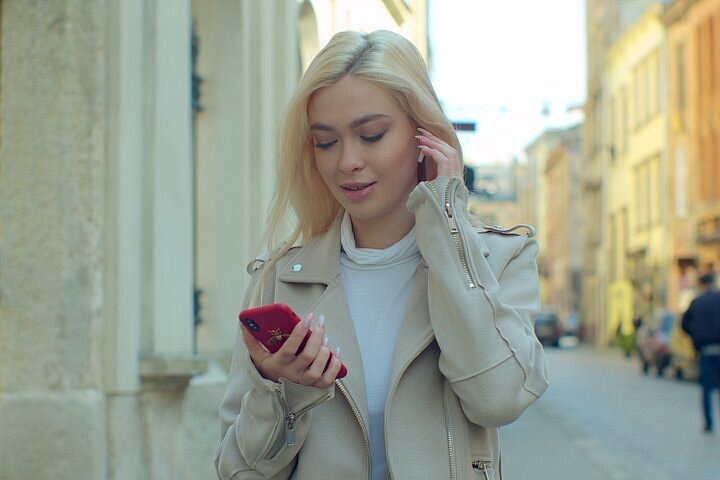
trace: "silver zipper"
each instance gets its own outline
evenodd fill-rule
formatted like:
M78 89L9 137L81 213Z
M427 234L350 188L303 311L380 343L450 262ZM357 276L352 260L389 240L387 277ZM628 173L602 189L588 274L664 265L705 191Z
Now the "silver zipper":
M295 424L296 420L308 411L327 400L332 396L329 393L305 407L295 412L291 411L279 387L280 386L275 386L276 391L285 411L286 441L288 447L291 447L295 445Z
M472 462L472 469L482 471L486 480L492 480L489 473L490 469L492 466L492 462L483 460L477 460Z
M360 425L366 449L367 456L368 478L370 478L372 470L372 460L368 430L363 421L358 408L355 402L352 398L344 385L339 379L334 382L336 386L347 400L356 419Z
M440 201L444 200L443 205L444 205L443 212L445 215L463 270L469 288L476 288L478 284L474 279L470 270L464 245L462 240L461 233L458 228L454 212L454 198L451 194L454 186L459 179L454 177L449 180L443 200L440 195L435 185L428 182L426 184Z
M446 425L450 473L450 480L454 480L456 477L456 464L454 444L454 431L450 412L448 394L448 388L445 383L443 390L443 394L445 414L445 421Z

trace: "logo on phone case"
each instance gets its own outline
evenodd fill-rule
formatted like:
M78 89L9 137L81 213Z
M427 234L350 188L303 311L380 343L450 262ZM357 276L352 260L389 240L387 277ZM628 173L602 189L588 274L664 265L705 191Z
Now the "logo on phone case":
M283 333L281 329L269 329L270 337L267 344L271 345L281 344L291 335Z

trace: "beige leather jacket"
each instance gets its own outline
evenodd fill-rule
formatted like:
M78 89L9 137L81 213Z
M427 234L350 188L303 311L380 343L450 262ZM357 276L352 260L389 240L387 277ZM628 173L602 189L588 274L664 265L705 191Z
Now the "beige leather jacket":
M501 478L498 427L513 421L547 389L544 353L533 332L532 315L540 306L536 261L537 243L526 235L511 235L496 227L473 228L466 215L467 191L459 177L445 177L419 184L409 196L408 207L415 214L417 242L422 255L392 364L392 381L385 414L387 456L392 479L468 479L497 480ZM267 276L262 303L284 302L300 313L324 313L327 318L326 330L334 345L340 345L350 374L326 390L298 385L281 379L277 384L260 376L250 360L239 334L227 389L220 411L223 437L215 458L220 479L247 479L350 480L370 478L371 464L364 378L361 357L340 276L340 221L336 221L328 232L289 252Z

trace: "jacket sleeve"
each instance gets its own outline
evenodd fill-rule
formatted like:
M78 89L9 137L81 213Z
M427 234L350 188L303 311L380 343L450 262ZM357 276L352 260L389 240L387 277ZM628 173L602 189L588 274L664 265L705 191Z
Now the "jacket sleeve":
M517 235L502 235L502 249L492 253L467 217L467 191L459 177L442 177L432 181L420 183L409 196L408 207L416 216L416 238L423 258L428 265L428 298L432 328L441 351L439 367L460 400L465 415L474 423L488 427L500 426L512 422L545 391L548 385L544 352L534 333L533 314L539 310L539 286L536 263L537 245L533 239Z
M331 398L334 393L334 385L325 389L299 385L282 378L277 382L266 379L260 375L250 358L242 338L242 333L238 327L234 352L225 394L220 407L221 441L216 452L215 461L218 476L221 480L280 479L290 479L299 453L310 427L311 415L310 409ZM258 279L254 278L245 299L243 308L248 308L250 295ZM294 422L289 432L288 425L292 414Z

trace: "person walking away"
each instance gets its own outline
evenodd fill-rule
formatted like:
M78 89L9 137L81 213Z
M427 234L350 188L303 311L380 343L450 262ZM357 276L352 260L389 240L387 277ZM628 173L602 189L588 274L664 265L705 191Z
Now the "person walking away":
M699 294L691 303L688 309L683 315L681 327L690 336L699 355L699 379L702 391L702 404L705 421L704 431L708 433L712 432L714 428L711 400L713 388L718 385L718 381L720 377L720 292L714 289L714 276L710 274L703 274L699 280Z

